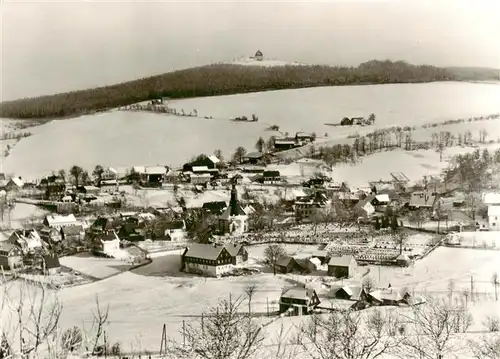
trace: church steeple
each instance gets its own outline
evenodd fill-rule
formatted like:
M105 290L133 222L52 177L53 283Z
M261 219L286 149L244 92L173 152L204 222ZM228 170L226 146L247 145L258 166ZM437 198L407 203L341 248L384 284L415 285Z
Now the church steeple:
M233 182L232 186L230 202L229 207L230 205L230 214L231 216L235 216L239 214L238 211L238 202L237 195L236 184L234 183Z

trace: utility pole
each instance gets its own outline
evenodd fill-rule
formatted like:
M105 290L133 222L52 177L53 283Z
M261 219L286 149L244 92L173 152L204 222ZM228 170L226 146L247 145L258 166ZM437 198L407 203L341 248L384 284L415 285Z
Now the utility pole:
M473 302L473 298L474 286L474 280L472 275L471 278L470 284L471 290L471 302Z
M267 316L269 317L270 316L269 309L269 302L268 297L266 297L267 309Z
M185 324L185 320L183 320L183 344L184 348L186 344L186 333Z
M160 358L161 356L166 354L167 341L166 332L166 324L164 324L163 327L161 342L160 351Z

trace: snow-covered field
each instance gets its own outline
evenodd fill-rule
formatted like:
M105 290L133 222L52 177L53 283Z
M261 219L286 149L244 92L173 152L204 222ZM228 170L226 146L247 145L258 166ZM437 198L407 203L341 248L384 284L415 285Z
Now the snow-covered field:
M82 254L64 257L60 257L60 264L88 276L101 279L123 272L131 268L132 265L120 259L96 257L90 254L82 253Z
M18 142L4 162L4 171L15 173L29 179L63 168L67 169L76 164L90 170L97 164L130 167L134 165L180 165L198 153L212 153L214 149L221 149L226 157L240 145L252 150L258 137L267 138L278 133L266 130L270 124L280 125L280 131L292 133L299 131L316 132L320 138L327 132L329 139L342 138L356 132L371 131L375 128L399 125L417 126L421 124L500 112L500 86L495 84L446 83L327 87L264 92L227 96L200 98L170 101L169 106L190 111L196 108L201 118L181 117L148 113L114 111L67 120L55 121L30 129L33 135ZM342 117L368 116L372 112L377 116L376 125L363 128L345 128L326 126L323 123L338 123ZM490 139L496 139L498 132L498 121L482 121L459 126L469 126L474 133L485 123L489 127ZM238 116L250 116L255 113L260 121L252 123L240 123L224 120ZM205 120L203 116L212 116L218 120ZM446 126L447 131L454 126Z
M284 275L273 276L271 272L257 275L218 279L189 276L179 273L179 250L167 256L158 258L151 264L101 281L61 290L58 294L64 306L61 324L63 328L82 323L90 324L97 295L102 306L109 304L110 312L108 334L110 342L119 341L123 344L123 350L129 350L128 345L133 345L136 350L159 350L163 324L167 325L168 335L179 340L183 320L188 322L196 319L202 310L214 305L221 299L243 295L245 287L251 283L257 284L257 291L252 301L254 312L265 313L269 302L271 310L277 310L277 301L283 287L291 285ZM475 291L493 291L489 280L500 258L500 252L465 249L439 248L406 272L401 269L392 269L380 268L381 277L395 288L405 287L419 291L425 288L432 293L445 294L450 278L455 281L455 292L458 298L462 290L470 286L470 276L474 277ZM498 312L498 302L481 298L481 303L470 304L470 308L475 317L474 329L480 329L482 321L485 315ZM293 329L299 318L285 318L267 327L268 333L265 343L272 344L275 340L275 334L281 323ZM294 246L290 245L286 249L291 253L306 253L315 247ZM263 246L250 247L250 259L258 259L262 254ZM378 271L371 268L373 279L378 281Z

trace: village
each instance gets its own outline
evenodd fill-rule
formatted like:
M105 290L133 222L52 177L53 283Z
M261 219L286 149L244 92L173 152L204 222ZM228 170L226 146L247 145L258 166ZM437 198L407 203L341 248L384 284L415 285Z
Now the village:
M164 258L174 262L164 264L164 272L197 277L257 276L269 273L287 276L290 285L282 289L279 298L271 298L274 307L267 306L267 314L303 315L340 308L361 309L377 305L405 306L423 303L422 288L404 284L413 266L439 247L499 250L495 233L500 215L500 196L493 187L496 169L493 156L475 156L477 161L486 161L482 170L485 191L471 178L460 176L460 168L445 172L442 177L426 177L412 185L404 173L390 173L390 180L368 181L366 187L350 188L347 182L335 182L323 171L324 165L321 160L304 159L299 175L283 175L287 167L274 154L315 142L315 135L297 133L294 137L274 140L274 151L250 152L238 148L231 161L225 162L220 154L198 156L177 169L166 166L135 166L122 172L110 167L96 166L92 176L74 165L67 176L64 170L31 183L17 177L2 178L2 219L8 220L0 246L0 265L6 276L50 284L56 289L95 281L157 262L154 268L161 271ZM31 218L13 228L9 214L14 206L36 206L44 208L45 215Z

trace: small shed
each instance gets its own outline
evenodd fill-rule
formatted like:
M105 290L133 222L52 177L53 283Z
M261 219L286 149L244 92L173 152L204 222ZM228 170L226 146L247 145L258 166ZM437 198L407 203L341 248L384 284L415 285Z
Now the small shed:
M48 275L52 275L60 273L61 269L59 258L55 255L47 255L43 257L43 270L44 274Z
M284 256L280 258L279 258L277 262L276 263L276 269L281 273L285 274L293 272L301 272L304 270L303 269L299 264L293 257L288 256Z
M337 278L347 278L353 275L354 271L355 271L357 266L356 261L353 256L349 255L345 255L347 256L332 257L328 263L328 275L333 276Z

